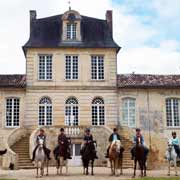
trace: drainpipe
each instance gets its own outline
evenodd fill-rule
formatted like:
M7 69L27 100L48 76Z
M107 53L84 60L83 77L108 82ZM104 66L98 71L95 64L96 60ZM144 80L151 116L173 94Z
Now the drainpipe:
M147 90L147 109L148 115L149 129L149 149L151 149L151 128L150 115L150 105L149 94L149 90Z

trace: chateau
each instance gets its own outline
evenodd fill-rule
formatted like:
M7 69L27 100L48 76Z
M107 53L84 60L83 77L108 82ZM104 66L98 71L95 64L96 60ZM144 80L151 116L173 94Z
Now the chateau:
M72 153L73 159L69 161L69 165L76 166L81 165L81 160L79 152L81 146L83 134L86 127L90 127L93 135L97 142L98 157L97 165L105 165L106 161L104 154L108 145L108 137L112 132L112 127L118 127L121 136L126 150L124 163L126 167L131 166L129 154L132 136L136 127L140 127L145 137L146 143L152 149L152 153L156 152L156 161L163 162L163 158L167 142L167 137L170 137L172 131L176 131L180 136L180 75L161 75L117 74L117 55L120 51L121 47L117 45L113 38L113 26L112 11L106 11L105 20L88 17L82 15L78 12L70 9L63 14L45 18L38 19L35 11L30 11L30 36L28 42L23 46L23 50L26 61L26 74L22 75L0 75L0 141L1 139L0 149L7 148L9 152L2 158L2 164L3 168L8 168L10 163L14 164L16 168L27 168L31 166L30 158L34 144L36 135L40 126L45 129L47 136L47 145L52 151L55 146L60 127L64 127L67 135L71 137L72 141Z

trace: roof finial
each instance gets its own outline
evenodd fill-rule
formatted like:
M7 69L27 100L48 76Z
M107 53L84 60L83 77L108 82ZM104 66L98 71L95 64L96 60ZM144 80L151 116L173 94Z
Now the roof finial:
M68 1L69 7L69 12L71 9L71 1Z

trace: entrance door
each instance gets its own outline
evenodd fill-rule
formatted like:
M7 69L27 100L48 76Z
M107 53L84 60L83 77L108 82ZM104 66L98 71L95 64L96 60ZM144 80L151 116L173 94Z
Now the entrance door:
M68 165L71 166L81 166L82 164L82 162L80 154L81 144L72 144L71 152L72 158L71 160L68 160Z

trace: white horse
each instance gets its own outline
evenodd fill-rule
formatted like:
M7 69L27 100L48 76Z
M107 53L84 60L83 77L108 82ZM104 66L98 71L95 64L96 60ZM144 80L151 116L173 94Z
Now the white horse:
M44 141L45 140L39 139L38 144L38 148L36 149L35 158L35 163L37 171L37 177L38 177L42 177L44 174L44 169L45 163L47 167L47 171L46 175L48 176L48 165L49 161L46 155L45 154L43 147ZM40 170L40 176L39 175L39 168Z
M174 145L173 145L171 140L169 140L168 143L168 147L166 153L166 157L169 163L168 168L168 176L170 176L170 168L172 163L175 169L175 174L177 177L177 163L176 165L177 157L177 153L175 151Z

